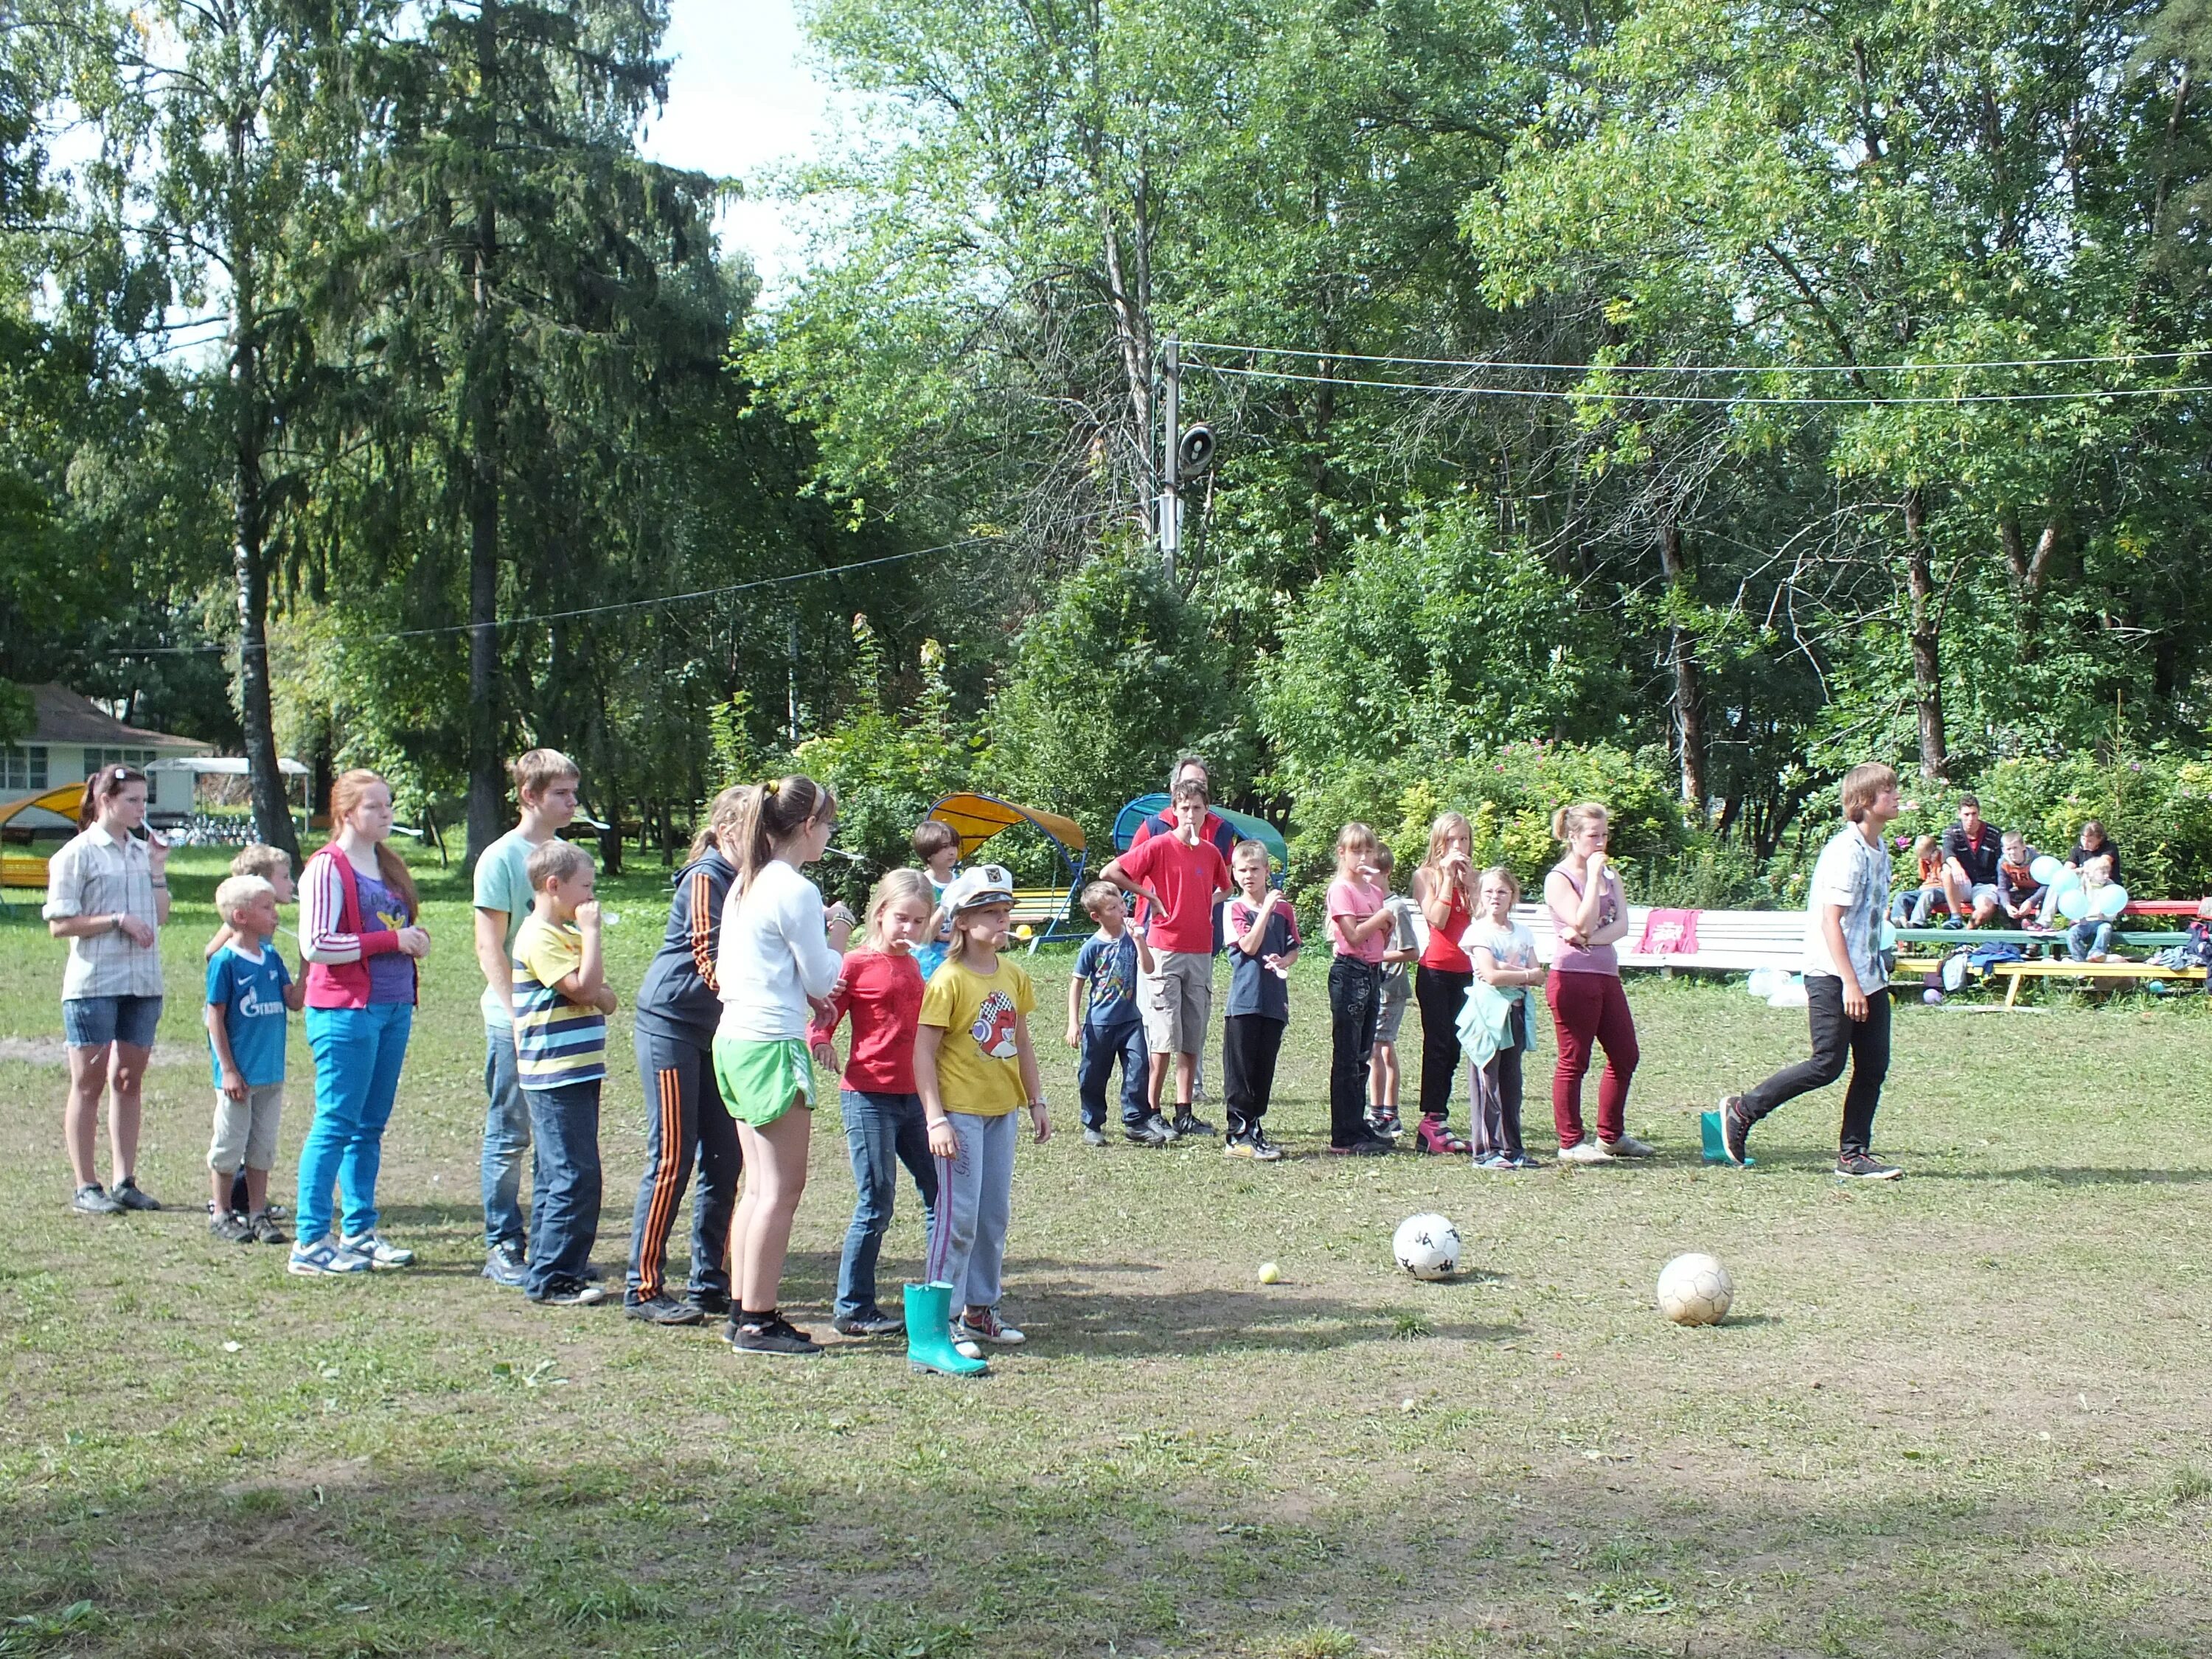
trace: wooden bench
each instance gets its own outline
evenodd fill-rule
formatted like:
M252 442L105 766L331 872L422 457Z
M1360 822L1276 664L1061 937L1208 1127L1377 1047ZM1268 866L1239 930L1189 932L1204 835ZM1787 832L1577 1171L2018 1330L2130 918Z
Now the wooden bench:
M1633 947L1643 937L1650 908L1631 906L1628 933L1615 947L1622 967L1662 971L1747 972L1765 968L1793 974L1802 970L1804 958L1805 919L1802 909L1767 911L1703 910L1696 912L1698 947L1695 952L1644 954ZM1540 904L1524 904L1515 908L1514 919L1529 930L1535 941L1540 961L1547 963L1556 956L1557 945L1548 908Z
M1067 937L1073 930L1072 925L1078 889L1073 888L1015 889L1010 921L1014 927L1028 927L1034 930L1027 943L1032 954L1040 944L1056 937Z
M1981 928L1957 929L1897 929L1899 943L1938 946L1942 950L1992 943L2009 943L2023 946L2037 945L2063 951L2066 938L2065 929L2045 932L2016 929ZM2134 949L2162 950L2185 943L2186 933L2115 930L2112 943Z
M47 885L48 873L46 859L32 855L9 854L0 855L0 887L23 889L43 889Z
M2203 981L2207 977L2203 969L2167 969L2147 963L2108 961L2098 963L2064 961L1995 963L1990 973L2007 978L2009 983L2003 1006L2014 1007L2021 983L2029 979L2076 978L2140 981L2151 980Z

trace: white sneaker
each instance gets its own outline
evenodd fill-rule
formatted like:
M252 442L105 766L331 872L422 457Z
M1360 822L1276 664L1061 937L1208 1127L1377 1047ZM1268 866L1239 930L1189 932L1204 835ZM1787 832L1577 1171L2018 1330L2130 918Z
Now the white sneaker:
M994 1310L987 1310L981 1321L974 1321L964 1314L955 1322L957 1334L969 1340L1000 1346L1019 1346L1025 1341L1025 1334L1019 1329L1006 1324L999 1319Z
M416 1257L414 1251L391 1244L373 1231L363 1234L342 1237L340 1243L343 1249L367 1259L372 1269L380 1270L401 1268L411 1265Z
M1648 1158L1655 1156L1655 1150L1650 1145L1629 1135L1624 1134L1615 1140L1601 1143L1607 1155L1618 1158Z
M952 1346L963 1358L973 1360L979 1360L983 1358L981 1344L971 1336L964 1333L963 1322L956 1317L949 1328Z
M1558 1155L1559 1163L1573 1164L1593 1164L1613 1161L1613 1154L1595 1139L1583 1140L1571 1146L1561 1148Z
M370 1272L372 1265L367 1257L344 1249L329 1237L312 1243L295 1243L288 1261L288 1273L303 1277L337 1276Z

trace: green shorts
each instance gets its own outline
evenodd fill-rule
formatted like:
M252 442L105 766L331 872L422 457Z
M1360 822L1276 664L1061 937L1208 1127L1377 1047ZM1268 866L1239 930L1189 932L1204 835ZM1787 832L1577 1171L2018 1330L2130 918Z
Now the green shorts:
M749 1040L716 1036L712 1049L716 1078L723 1101L734 1117L756 1127L765 1127L784 1115L794 1103L813 1109L812 1066L810 1053L803 1039Z

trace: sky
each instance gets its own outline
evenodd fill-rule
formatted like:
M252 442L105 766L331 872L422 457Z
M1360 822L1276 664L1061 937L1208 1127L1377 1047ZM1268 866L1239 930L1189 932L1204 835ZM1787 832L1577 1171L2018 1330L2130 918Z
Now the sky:
M830 114L829 93L801 61L805 47L791 0L674 0L665 50L674 58L667 109L647 130L644 149L654 160L720 176L745 176L813 155L816 139ZM726 205L719 225L725 243L749 252L773 295L783 280L795 273L802 251L799 239L774 202L756 198Z

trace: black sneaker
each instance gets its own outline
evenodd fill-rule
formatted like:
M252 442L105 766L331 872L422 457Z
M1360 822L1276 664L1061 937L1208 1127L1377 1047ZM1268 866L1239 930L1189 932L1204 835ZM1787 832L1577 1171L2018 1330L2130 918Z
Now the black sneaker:
M1904 1172L1899 1167L1882 1162L1868 1152L1852 1152L1840 1155L1835 1170L1838 1176L1857 1179L1883 1181L1900 1179Z
M248 1217L248 1222L253 1242L269 1244L286 1244L291 1242L289 1235L276 1219L276 1206L271 1206Z
M869 1337L903 1333L905 1327L902 1319L888 1315L878 1307L871 1305L850 1314L838 1316L833 1321L833 1328L842 1334L853 1337Z
M1363 1157L1386 1156L1395 1149L1393 1143L1386 1138L1369 1135L1346 1146L1331 1145L1328 1150L1331 1155Z
M126 1177L112 1188L112 1197L120 1207L131 1211L156 1212L163 1208L160 1202L139 1188L134 1177Z
M1371 1133L1394 1139L1402 1133L1402 1125L1399 1114L1395 1109L1370 1110L1365 1118L1365 1124Z
M673 1327L699 1325L704 1316L701 1309L663 1293L649 1298L635 1299L625 1298L623 1310L627 1317L657 1326Z
M210 1235L218 1241L228 1243L249 1244L253 1242L253 1230L246 1217L235 1212L227 1210L218 1213L210 1213L208 1226Z
M687 1304L699 1311L702 1317L707 1319L726 1318L732 1310L732 1299L726 1292L705 1289L689 1289L684 1299Z
M1124 1128L1124 1139L1131 1144L1149 1147L1158 1147L1171 1144L1175 1138L1173 1132L1156 1115Z
M565 1277L550 1280L541 1292L533 1296L525 1292L530 1300L541 1305L556 1306L592 1306L605 1299L605 1292L599 1286L590 1283L580 1277Z
M1262 1125L1254 1123L1246 1137L1251 1157L1257 1161L1279 1161L1283 1156L1281 1146L1266 1138Z
M125 1206L97 1182L78 1187L71 1201L73 1210L89 1214L107 1215L120 1213Z
M734 1352L801 1356L819 1354L823 1349L805 1332L793 1326L777 1312L763 1316L733 1320L725 1329L725 1340Z
M1177 1138L1195 1137L1212 1137L1216 1132L1215 1125L1197 1118L1188 1106L1180 1107L1170 1127Z
M1718 1110L1724 1154L1730 1163L1741 1166L1747 1163L1747 1139L1750 1124L1744 1114L1742 1100L1741 1095L1729 1095L1720 1101Z

